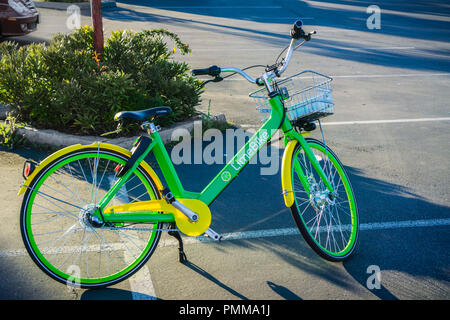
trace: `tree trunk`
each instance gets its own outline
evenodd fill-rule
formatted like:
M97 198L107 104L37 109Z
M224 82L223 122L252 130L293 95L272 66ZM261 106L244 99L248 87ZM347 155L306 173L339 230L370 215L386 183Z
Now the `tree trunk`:
M103 51L104 46L103 29L102 19L101 4L101 0L91 0L91 14L93 26L94 38L94 49L100 58Z

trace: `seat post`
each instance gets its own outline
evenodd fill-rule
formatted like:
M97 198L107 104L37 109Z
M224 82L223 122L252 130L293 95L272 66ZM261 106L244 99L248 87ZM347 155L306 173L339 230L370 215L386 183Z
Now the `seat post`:
M146 129L149 135L156 132L160 130L160 126L156 125L152 122L144 121L141 126L145 131Z

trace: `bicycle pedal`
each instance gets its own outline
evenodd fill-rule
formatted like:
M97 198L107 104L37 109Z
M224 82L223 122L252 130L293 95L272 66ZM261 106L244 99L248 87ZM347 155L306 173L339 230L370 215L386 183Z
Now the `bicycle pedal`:
M210 228L208 228L205 233L205 235L216 241L220 241L222 240L222 236Z

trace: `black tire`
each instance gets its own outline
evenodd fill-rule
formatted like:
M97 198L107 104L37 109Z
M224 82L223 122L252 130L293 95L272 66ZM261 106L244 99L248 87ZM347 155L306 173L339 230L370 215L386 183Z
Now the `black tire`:
M346 200L342 203L348 202L348 207L350 211L347 213L336 201L336 199L343 197L344 192L339 193L335 200L334 205L330 203L319 207L312 196L314 192L308 194L302 184L295 184L294 164L292 162L292 176L293 180L295 201L291 208L291 214L301 234L310 247L320 256L326 260L336 262L343 261L349 258L355 250L358 242L359 230L359 219L355 196L347 174L342 164L337 157L334 152L327 147L329 158L328 162L324 156L319 162L322 166L330 164L335 170L334 175L332 168L328 165L324 170L329 180L334 180L338 174L344 188ZM308 173L314 173L311 179L317 190L316 194L323 193L326 188L320 180L317 173L311 167L308 167L308 161L306 157L302 157L302 169ZM315 139L307 138L306 140L313 151L321 152L325 150L325 145L320 141ZM294 150L292 161L300 154L302 146L299 143ZM320 238L321 230L326 230L328 233L325 242ZM334 233L336 229L336 234L341 236L340 242L335 240ZM336 215L331 210L332 205L336 211ZM350 224L350 233L345 230ZM336 226L331 226L333 219L336 223ZM338 246L342 240L342 250ZM330 225L327 224L327 211ZM340 189L340 182L338 182L337 189ZM346 218L344 212L351 217ZM325 226L321 225L321 221L325 222ZM349 224L344 224L343 218ZM295 188L303 188L301 191ZM335 247L333 250L332 240ZM313 225L309 224L314 220ZM321 157L316 155L316 159ZM303 204L304 208L300 208Z
M58 220L59 216L54 209L52 213L55 218L46 218L42 221L36 223L32 223L34 207L42 209L42 202L35 202L37 197L46 198L41 192L42 188L46 186L46 181L53 175L60 174L59 170L66 170L64 162L77 157L85 158L90 164L89 155L99 152L99 159L96 170L101 166L101 159L115 159L120 160L119 163L125 163L130 157L109 149L85 146L87 147L63 155L54 160L41 170L32 181L24 195L21 209L20 222L22 238L29 254L33 261L37 264L39 268L52 278L62 283L88 289L95 289L113 285L126 279L138 271L149 259L155 250L160 239L161 231L149 231L149 236L147 245L143 248L145 241L145 236L142 242L142 249L136 245L137 248L142 250L137 258L136 257L138 254L136 249L130 253L131 260L136 258L134 262L120 270L120 264L118 267L117 276L103 276L96 278L84 278L80 276L81 280L71 276L68 272L68 267L64 270L61 265L61 270L51 262L49 257L53 254L55 256L59 254L56 247L52 253L51 249L38 247L37 241L34 239L44 235L57 234L58 231L42 233L40 234L34 231L32 225L45 225L45 221ZM114 246L106 241L110 238L114 236L122 241L121 246L127 246L128 239L125 239L120 235L127 231L110 229L110 234L102 232L102 235L97 238L99 248L97 251L99 257L98 261L102 261L102 253L117 265L122 260L124 265L127 263L128 258L124 258L119 256L113 257ZM134 174L140 181L142 185L137 185L136 189L140 191L143 190L156 199L160 199L160 195L155 183L143 168L140 165L137 169L138 174ZM90 232L100 234L101 228L97 229L98 233L90 226L84 226L83 237L83 249L80 249L81 256L85 247L95 246L89 243L89 238L85 244L84 234ZM76 226L74 230L78 228L82 231L83 227L81 221L82 219L76 216L79 220L72 220L69 224L75 223ZM63 222L67 219L75 219L63 210L61 210ZM73 173L71 169L70 174L74 180L74 184L78 184L78 178L74 178L75 174L75 164ZM72 194L75 200L75 193L81 201L82 193L77 191L84 191L79 189ZM101 181L93 180L100 191L104 176ZM70 252L65 252L65 247L72 248L69 246L62 246L61 254L69 255ZM50 198L57 206L61 207L65 204ZM110 170L109 161L103 172L103 176ZM152 228L160 229L163 224L154 224ZM88 258L87 249L86 250L86 266L90 260L95 258ZM34 214L38 217L45 214L35 212ZM129 194L127 199L133 199L134 195ZM81 170L78 173L79 177L83 167L79 160ZM74 247L72 254L78 253ZM79 231L72 232L72 228L69 233L75 234ZM139 240L134 240L135 243L140 244ZM65 239L63 244L66 244L68 240ZM60 259L68 260L64 256ZM58 228L62 228L57 223L56 225ZM91 236L91 238L96 239L96 236ZM61 193L63 189L57 189ZM59 239L55 240L55 246ZM111 168L113 169L114 164L111 164ZM54 227L49 225L50 230ZM63 235L69 231L68 228ZM55 194L63 199L59 194ZM92 178L95 176L92 172ZM85 177L87 183L89 180ZM123 250L127 252L128 248ZM110 244L109 248L105 247ZM89 279L84 281L81 279ZM48 207L52 208L49 204ZM78 245L81 247L81 243ZM70 164L68 167L70 169Z

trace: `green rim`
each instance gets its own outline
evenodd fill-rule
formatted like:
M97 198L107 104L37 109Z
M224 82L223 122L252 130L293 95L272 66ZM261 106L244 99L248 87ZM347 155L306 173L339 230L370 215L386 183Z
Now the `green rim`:
M86 284L94 284L107 283L113 281L126 275L132 271L144 260L155 241L159 232L152 232L146 247L142 251L138 258L132 263L123 269L108 276L95 278L77 278L54 267L41 252L36 243L32 230L31 221L31 217L33 205L37 193L46 179L56 171L68 163L84 159L97 157L97 152L87 151L71 155L64 160L60 160L55 164L51 164L49 169L42 171L45 172L33 186L33 190L29 190L30 194L28 198L25 222L26 233L28 242L32 251L43 267L56 276L65 281L69 280L73 283ZM145 187L151 199L156 199L154 191L146 177L137 169L135 173ZM107 153L104 149L98 154L99 158L113 161L123 165L127 162L112 153ZM153 224L150 228L156 228L157 224Z
M308 233L310 238L320 250L333 257L342 257L347 255L353 249L357 239L358 227L358 219L356 203L350 183L344 170L339 162L330 151L326 152L325 148L320 144L311 141L307 141L310 148L319 150L321 152L328 155L328 159L331 161L339 176L345 189L345 193L348 200L351 217L350 223L351 225L351 231L350 236L346 245L343 249L337 252L332 251L326 248L318 241L305 221L298 204L296 196L295 199L295 205L299 214L298 215ZM294 161L300 162L297 157L303 148L298 148L294 155ZM294 175L295 169L293 164L292 169L292 181L294 181Z

